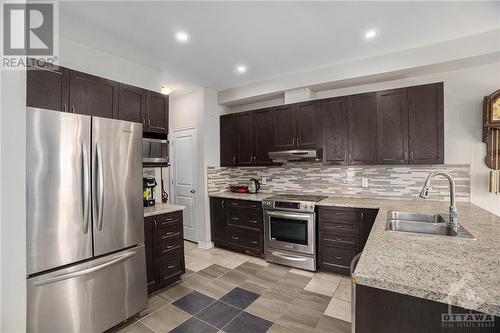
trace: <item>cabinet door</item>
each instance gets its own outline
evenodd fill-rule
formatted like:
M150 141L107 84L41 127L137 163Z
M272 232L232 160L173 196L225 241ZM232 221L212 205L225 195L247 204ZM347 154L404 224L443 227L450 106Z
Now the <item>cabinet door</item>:
M378 212L378 210L374 209L366 209L362 211L359 232L359 246L358 253L362 252L366 243L372 228Z
M145 109L146 91L142 89L124 84L119 83L119 96L118 115L117 119L140 123L143 123L144 109Z
M225 204L226 200L219 198L211 198L210 202L211 216L211 233L212 241L218 245L226 243L226 233L227 229L226 224L226 209Z
M378 118L377 122L378 130L378 164L408 164L408 116L407 93L407 89L393 89L395 90L382 91L377 93L377 108Z
M444 124L443 101L443 83L425 85L412 87L408 88L409 120L409 130L410 160L410 164L440 164L444 163Z
M278 107L273 110L274 138L273 146L273 150L286 150L295 148L296 140L295 111L293 105L287 105L289 106Z
M69 70L60 66L54 66L53 68L43 67L37 67L35 63L33 66L29 65L27 72L27 93L26 95L27 99L26 103L28 107L32 107L66 112L70 109L68 108L69 98Z
M376 93L363 94L348 96L349 134L349 164L354 165L360 165L377 164L377 118Z
M229 167L236 165L236 119L235 115L220 116L220 136L221 166Z
M117 115L118 105L118 83L114 81L75 71L70 71L70 111L75 113L101 117L112 118Z
M295 104L296 139L296 144L298 148L319 148L321 145L321 135L322 131L321 126L321 110L319 102L307 102L303 103Z
M155 259L156 255L156 251L155 247L156 243L157 222L155 216L144 218L145 249L146 257L146 267L147 279L148 291L151 292L155 290L159 282L158 279L158 267L157 263Z
M164 134L168 134L168 122L169 100L169 96L160 93L151 91L147 91L146 96L145 121L145 132Z
M344 165L348 163L348 129L349 131L348 122L347 99L344 97L325 100L322 103L322 112L323 140L324 148L323 153L325 162L331 164L337 164Z
M260 165L269 165L273 163L269 158L268 153L272 151L273 147L272 143L274 138L274 130L272 118L272 114L270 109L261 110L255 111L253 115L254 133L255 164Z
M253 165L254 154L253 121L253 114L249 112L245 113L240 113L236 115L236 144L237 160L237 164L244 166Z

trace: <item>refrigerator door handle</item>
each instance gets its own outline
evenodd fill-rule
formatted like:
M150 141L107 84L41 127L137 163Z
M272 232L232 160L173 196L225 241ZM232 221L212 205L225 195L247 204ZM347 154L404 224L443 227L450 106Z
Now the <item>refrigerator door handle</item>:
M59 275L35 282L32 286L38 287L46 285L68 279L92 273L126 260L132 256L136 255L137 251L130 251L125 253L120 256L109 261L94 267L92 267L78 271L73 272Z
M83 216L83 223L82 230L83 234L87 234L89 229L89 195L90 197L89 190L90 185L89 180L89 168L88 153L86 145L82 143L82 174L83 196L82 200Z
M97 175L95 182L96 182L94 188L98 193L93 197L96 198L97 196L97 205L94 201L94 209L96 212L96 220L98 231L101 231L103 226L102 224L103 220L103 210L104 194L104 190L103 186L104 184L104 180L102 160L102 152L101 148L98 143L96 146L96 162L95 171Z

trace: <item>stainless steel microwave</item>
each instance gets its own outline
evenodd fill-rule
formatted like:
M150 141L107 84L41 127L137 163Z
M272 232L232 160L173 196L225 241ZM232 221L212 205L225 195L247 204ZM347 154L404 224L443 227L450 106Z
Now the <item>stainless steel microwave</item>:
M168 140L160 139L147 138L143 138L143 166L169 166L169 145Z

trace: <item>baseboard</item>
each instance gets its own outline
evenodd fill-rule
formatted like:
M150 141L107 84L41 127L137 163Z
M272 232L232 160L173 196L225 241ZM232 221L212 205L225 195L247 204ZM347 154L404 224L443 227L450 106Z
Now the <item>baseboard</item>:
M206 242L198 241L198 248L207 250L212 248L214 247L214 243L212 242Z

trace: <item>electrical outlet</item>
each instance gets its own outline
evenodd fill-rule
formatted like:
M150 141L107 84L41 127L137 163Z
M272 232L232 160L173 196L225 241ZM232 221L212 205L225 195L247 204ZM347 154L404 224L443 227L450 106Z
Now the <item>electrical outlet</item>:
M368 178L362 177L362 186L363 188L367 188L368 186Z
M262 185L266 185L267 183L267 178L266 177L262 177L261 181Z

